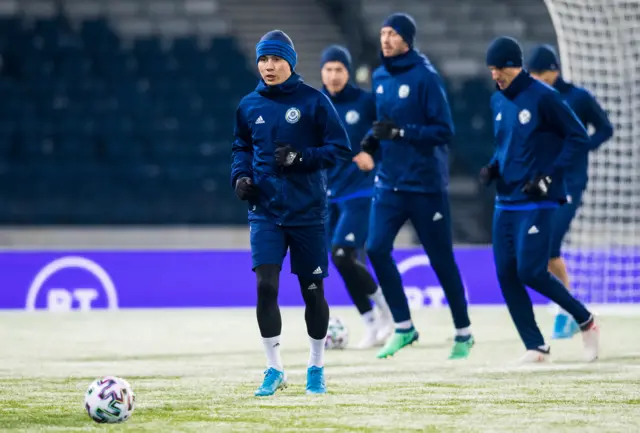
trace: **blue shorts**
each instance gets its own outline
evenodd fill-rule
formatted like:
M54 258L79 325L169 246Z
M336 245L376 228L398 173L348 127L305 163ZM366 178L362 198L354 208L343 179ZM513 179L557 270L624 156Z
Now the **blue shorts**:
M570 229L571 223L582 203L582 195L584 190L582 188L568 191L571 198L571 201L561 206L555 211L551 239L550 259L561 257L561 249L564 237Z
M268 221L249 222L250 230L250 240L252 256L252 269L264 264L272 264L281 266L288 250L290 251L291 272L306 280L322 279L328 277L328 258L325 225L283 227Z
M368 232L370 211L372 201L371 197L364 197L352 199L347 201L330 204L330 211L327 231L331 243L331 247L352 247L356 249L360 249L364 248Z

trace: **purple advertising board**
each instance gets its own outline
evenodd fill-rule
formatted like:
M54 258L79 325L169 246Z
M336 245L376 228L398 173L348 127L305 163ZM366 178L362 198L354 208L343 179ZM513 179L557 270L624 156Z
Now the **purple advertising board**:
M249 251L58 251L54 252L0 252L0 309L43 309L56 310L108 308L250 307L256 304L255 274L251 271L251 257ZM456 248L456 258L459 265L469 301L471 305L504 304L497 281L491 248L481 248ZM394 251L394 257L402 275L406 293L413 308L426 306L437 307L447 305L442 289L422 250L413 249ZM280 302L282 306L299 306L303 303L296 277L291 275L287 257L284 263L281 279ZM326 283L327 300L331 306L351 305L350 299L336 270L332 267ZM534 304L547 303L546 299L530 291Z

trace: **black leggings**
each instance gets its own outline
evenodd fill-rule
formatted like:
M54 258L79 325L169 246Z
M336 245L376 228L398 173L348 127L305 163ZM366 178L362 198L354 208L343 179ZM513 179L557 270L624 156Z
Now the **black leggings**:
M260 265L255 270L257 277L257 304L256 311L258 323L262 337L267 338L279 336L282 330L282 321L278 303L279 275L281 268L277 265ZM310 280L303 280L299 278L300 287L305 304L305 318L308 334L311 338L320 340L326 336L329 318L329 308L324 295L324 285L322 279Z
M374 294L377 289L377 285L372 276L364 264L358 260L357 254L358 252L354 247L344 247L334 246L332 252L332 261L340 274L344 282L351 299L361 315L366 313L372 310L372 305L370 301L369 296Z

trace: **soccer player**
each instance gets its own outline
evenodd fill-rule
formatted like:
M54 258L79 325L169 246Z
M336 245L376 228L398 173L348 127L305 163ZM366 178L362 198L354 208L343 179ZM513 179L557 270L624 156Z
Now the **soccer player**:
M549 269L566 287L570 288L569 277L564 260L561 255L561 246L564 237L569 230L571 223L582 203L582 195L586 188L588 179L588 153L599 148L606 141L613 136L613 128L607 115L592 95L585 89L563 80L560 74L560 64L555 51L550 45L541 45L534 49L528 61L528 69L533 77L540 80L553 87L559 92L565 101L572 109L585 128L591 127L595 130L586 147L576 154L573 163L565 172L565 178L570 199L567 204L559 208L554 217L554 227L552 232L551 253L549 264ZM570 338L580 331L578 325L564 310L560 309L555 319L552 339Z
M362 144L363 151L354 158L362 170L371 170L374 166L373 155L380 149L381 161L377 174L367 247L367 252L392 313L396 329L378 354L377 358L387 358L420 337L413 324L400 273L392 257L393 243L399 231L407 220L411 221L448 300L456 330L451 359L467 358L474 341L471 333L464 288L454 257L448 196L448 145L454 132L450 110L441 79L427 58L413 48L416 26L412 17L402 13L390 15L383 23L380 35L382 66L373 73L373 88L376 96L377 120Z
M329 171L328 176L329 183L330 215L328 222L328 233L331 240L332 261L338 270L353 301L364 321L366 332L358 346L363 350L385 342L393 330L393 320L388 306L380 289L365 265L359 259L359 253L363 251L367 234L373 188L374 172L362 172L353 161L349 160L338 164ZM342 120L351 142L354 155L360 152L360 142L370 129L376 115L374 99L372 95L349 82L351 71L351 56L347 49L341 46L334 45L325 49L321 56L321 73L324 93L329 97ZM378 307L378 315L372 307L372 299Z
M549 272L548 265L556 210L566 199L565 179L576 154L590 144L586 130L558 92L530 76L523 68L522 51L517 41L507 37L500 37L492 42L487 52L486 63L498 88L490 100L493 114L496 149L491 162L481 170L480 179L487 185L496 180L497 195L493 224L493 252L499 283L513 321L526 348L522 362L541 362L549 359L550 350L536 324L532 303L525 286L529 286L558 304L576 320L582 332L586 361L592 361L598 358L599 332L592 314L570 294L564 285Z
M324 347L330 312L324 294L323 279L327 276L328 258L325 227L327 213L326 170L342 159L350 160L351 152L348 137L332 104L322 93L305 84L295 70L297 55L291 39L278 29L264 35L256 46L257 66L262 79L255 90L242 99L237 109L232 152L231 182L239 198L248 201L248 214L253 267L257 278L257 319L267 358L268 367L262 384L255 392L255 396L269 396L287 385L280 353L281 317L278 304L279 275L284 257L289 249L292 273L297 275L305 305L305 319L311 347L307 373L306 391L310 394L326 393L324 373Z

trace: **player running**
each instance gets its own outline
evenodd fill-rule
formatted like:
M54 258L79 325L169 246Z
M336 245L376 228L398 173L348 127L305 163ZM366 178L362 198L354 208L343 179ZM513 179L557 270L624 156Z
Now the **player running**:
M528 68L532 76L555 88L574 112L585 128L592 127L594 131L587 146L575 155L574 161L566 171L565 179L570 200L563 206L559 208L554 217L554 225L552 233L551 250L549 269L566 287L570 288L570 281L566 266L561 254L561 247L564 237L569 230L572 221L582 203L582 196L587 187L588 178L589 152L596 150L613 135L613 128L606 113L591 94L585 89L563 80L560 74L560 64L555 51L550 45L542 45L535 48L528 62ZM552 339L570 338L579 332L579 326L564 310L559 309L555 319Z
M486 63L498 88L490 100L493 114L496 150L490 163L481 170L480 179L486 184L496 181L497 194L493 226L493 252L499 283L513 321L527 350L522 362L542 362L549 359L550 351L536 323L532 303L525 286L529 286L559 305L577 321L582 332L586 361L597 360L599 349L599 331L593 316L584 306L570 294L564 285L549 272L548 266L555 214L558 207L566 201L565 179L576 155L589 145L589 138L585 129L573 112L563 101L559 93L533 78L523 69L522 52L516 40L504 36L493 41L487 52Z
M257 319L267 358L267 368L262 385L255 392L255 396L267 396L286 386L286 378L280 354L281 317L278 302L279 276L283 260L289 248L292 272L297 275L306 307L305 319L311 347L308 365L306 391L310 394L322 394L326 392L324 373L324 346L329 320L329 310L324 294L323 279L327 276L328 260L325 226L327 213L326 170L341 160L350 160L351 152L348 137L332 104L322 93L305 84L295 70L297 55L291 40L283 31L275 30L264 35L256 47L257 66L262 79L255 90L243 98L237 110L232 151L232 185L240 199L248 201L248 214L253 267L257 277Z
M364 248L368 230L374 176L373 172L361 172L355 163L349 160L340 162L328 172L330 209L327 231L331 240L331 248L332 260L343 280L348 292L365 323L365 333L357 348L366 349L385 342L393 330L393 320L388 306L380 289L365 265L359 258ZM347 49L341 46L334 45L325 49L321 57L321 73L324 93L329 97L342 120L351 142L354 155L360 152L360 142L371 127L376 115L375 108L375 101L372 95L349 82L351 70L351 56ZM370 301L374 301L378 309L377 314Z
M454 256L448 195L448 146L454 133L450 109L440 77L427 58L413 48L416 26L412 17L399 13L389 16L384 22L380 33L382 66L373 73L373 87L376 98L377 120L373 125L371 134L362 143L363 151L354 158L362 170L371 170L374 166L373 156L380 149L381 159L376 182L367 243L367 252L392 313L396 329L378 354L377 358L387 358L420 337L413 324L400 273L392 257L393 243L399 231L407 220L411 221L444 291L450 307L456 330L454 345L450 355L451 359L467 358L474 341L471 333L464 288Z

